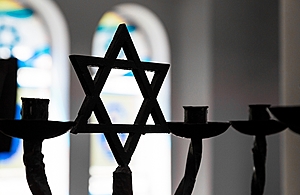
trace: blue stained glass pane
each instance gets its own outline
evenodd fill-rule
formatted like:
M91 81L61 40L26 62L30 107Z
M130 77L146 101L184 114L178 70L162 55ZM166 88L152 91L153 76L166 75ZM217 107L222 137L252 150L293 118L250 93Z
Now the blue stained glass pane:
M11 49L17 44L20 40L19 34L15 27L11 25L1 25L0 28L0 47L7 47ZM11 35L11 39L8 43L1 35L4 35L2 34L9 34Z
M11 148L9 152L0 152L0 161L3 161L8 159L12 157L16 152L20 143L20 139L16 138L14 138L12 139Z
M128 77L132 77L133 75L132 71L126 73L122 76Z
M20 120L21 118L21 107L18 103L16 106L15 119L16 120Z
M36 50L34 54L29 60L34 60L40 56L46 54L50 54L51 52L50 46L46 46L46 47Z
M24 18L31 17L33 14L34 13L33 10L29 9L21 9L21 10L5 11L0 11L0 16L2 15L6 15L11 17L20 18Z
M128 25L127 28L130 33L135 31L137 27L133 25Z
M104 31L114 33L117 28L117 26L109 26L111 27L103 25L98 25L97 29L95 30L100 31Z
M18 60L18 66L19 68L26 67L33 67L33 62L40 56L45 54L49 54L49 55L51 54L51 50L50 46L47 46L41 49L36 50L33 56L29 59L25 61Z
M98 25L97 30L98 31L104 31L108 32L115 33L115 32L117 28L117 26L110 26L102 25ZM137 27L133 25L128 25L127 28L130 33L135 31Z

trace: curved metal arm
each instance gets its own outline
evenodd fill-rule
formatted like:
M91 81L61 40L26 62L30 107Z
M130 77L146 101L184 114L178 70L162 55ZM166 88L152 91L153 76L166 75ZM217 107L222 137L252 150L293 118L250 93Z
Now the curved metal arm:
M198 171L200 167L202 155L202 139L200 138L191 138L186 164L184 177L182 179L174 195L191 195L195 184Z
M255 136L254 145L253 149L252 150L253 154L254 166L254 170L252 178L251 191L251 195L262 195L264 191L265 181L265 172L266 154L267 152L266 147L267 143L266 142L266 137L264 136Z
M50 188L48 184L47 179L45 172L43 160L44 155L41 153L42 145L42 140L40 141L32 141L24 140L23 145L24 151L23 160L24 164L26 167L26 178L30 189L33 195L50 195L52 194Z

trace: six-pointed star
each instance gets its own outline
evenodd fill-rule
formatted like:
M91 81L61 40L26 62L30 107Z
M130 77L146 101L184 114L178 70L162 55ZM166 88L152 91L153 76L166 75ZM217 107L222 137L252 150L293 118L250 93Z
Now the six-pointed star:
M145 133L170 133L162 112L157 100L157 96L161 87L170 65L146 62L141 62L135 48L125 24L120 24L108 49L104 58L76 55L71 55L70 59L82 86L86 96L75 121L77 125L70 131L73 133L104 133L110 147L118 164L122 166L128 165L141 135ZM139 87L144 99L133 125L128 125L112 124L104 105L100 97L101 92L110 72L113 68L118 69L132 70L135 79ZM130 133L123 148L117 133ZM95 66L99 67L94 80L92 78L88 70L87 66ZM86 124L93 111L99 123L100 124ZM145 71L155 71L151 84L146 75ZM127 60L122 60L116 58L122 48L126 56ZM145 125L150 113L156 125Z

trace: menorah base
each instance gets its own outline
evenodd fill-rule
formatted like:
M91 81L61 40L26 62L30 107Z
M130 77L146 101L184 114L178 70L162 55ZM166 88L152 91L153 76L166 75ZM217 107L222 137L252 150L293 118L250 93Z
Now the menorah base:
M114 171L113 176L113 195L133 195L132 184L132 173L129 167L128 166L122 167L124 166L120 166Z

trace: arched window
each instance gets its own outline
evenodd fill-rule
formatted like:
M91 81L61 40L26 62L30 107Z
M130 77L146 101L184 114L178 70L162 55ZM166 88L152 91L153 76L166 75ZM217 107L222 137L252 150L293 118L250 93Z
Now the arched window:
M17 85L18 83L16 102L17 100L16 119L20 119L21 97L44 98L50 99L49 112L49 120L68 120L68 90L67 88L69 80L68 75L68 45L67 34L65 30L66 26L63 19L58 10L52 2L42 0L38 1L29 0L25 0L21 2L12 0L0 0L0 58L3 59L13 57L18 59ZM45 141L43 145L44 161L46 165L46 171L52 192L58 194L68 194L68 169L69 163L68 154L69 150L68 141L68 136L64 136L50 141ZM13 139L11 150L8 152L0 154L0 185L1 193L8 194L31 194L27 185L22 157L23 153L21 140L17 139ZM57 178L57 171L61 171L61 176ZM58 162L52 158L62 158ZM65 59L59 55L66 55ZM58 41L57 35L60 37ZM60 147L59 151L56 147ZM57 97L58 93L60 97Z
M169 45L167 36L163 26L157 17L148 9L139 5L133 4L120 4L104 14L100 20L93 39L92 52L93 56L99 56L103 57L117 28L120 23L126 23L129 32L131 36L141 61L147 61L165 63L170 63ZM171 147L169 135L148 135L143 135L132 158L130 165L133 176L133 190L135 194L151 195L162 194L171 194L171 178L170 149ZM101 95L107 110L113 123L126 123L133 124L135 117L142 102L142 96L131 71L121 70L113 70L110 75L103 89ZM104 137L101 133L91 136L91 158L89 188L90 195L98 195L111 194L112 190L112 173L117 166ZM167 120L170 120L170 101L169 78L167 77L161 90L158 99L160 105ZM124 53L121 51L118 58L125 58ZM121 140L126 140L126 135L120 135ZM149 80L151 80L151 73L147 75ZM150 118L147 123L152 123Z

